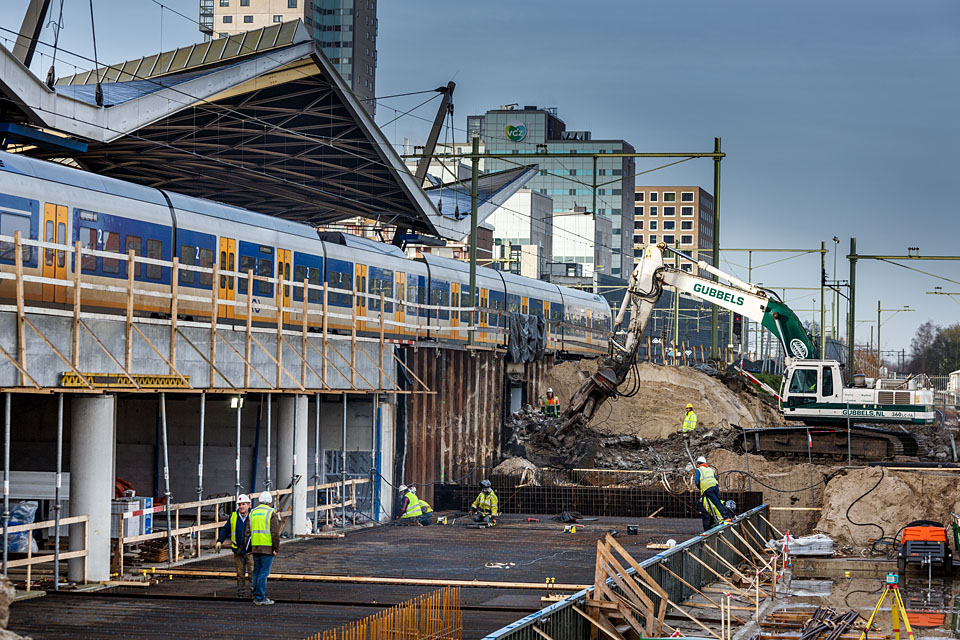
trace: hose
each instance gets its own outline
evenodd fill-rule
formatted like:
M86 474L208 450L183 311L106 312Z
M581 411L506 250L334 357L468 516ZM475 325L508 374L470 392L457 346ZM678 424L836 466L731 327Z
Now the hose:
M853 521L850 517L850 512L853 506L876 489L884 479L885 475L885 471L883 467L881 467L881 476L873 487L864 493L849 505L846 511L845 516L848 521L855 526L872 526L878 528L880 531L880 536L876 539L881 541L885 536L885 531L882 526L874 522L864 523L860 523Z

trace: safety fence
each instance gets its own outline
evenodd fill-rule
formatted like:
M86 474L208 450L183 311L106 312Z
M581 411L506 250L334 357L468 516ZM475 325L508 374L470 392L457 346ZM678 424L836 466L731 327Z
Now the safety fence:
M460 587L444 587L436 591L422 595L368 617L309 636L306 640L461 640L463 632Z
M674 607L710 583L726 580L721 577L753 552L749 547L764 549L768 534L768 511L765 503L739 516L731 523L711 530L679 544L638 564L666 593L668 604ZM590 587L485 636L484 640L587 640L596 635L594 623L590 622L583 608L587 600L594 598L594 588ZM638 580L633 582L645 588L654 608L659 608L663 600L662 595ZM612 577L606 581L607 587L615 593L625 597L625 593ZM633 577L637 572L631 567L624 572ZM716 639L721 636L709 631Z
M267 275L255 275L254 269L227 270L211 257L164 260L158 255L145 257L134 252L106 251L85 247L79 241L72 245L24 239L18 231L13 237L0 236L0 250L15 262L0 272L0 298L13 299L16 304L0 304L0 311L17 313L17 343L13 354L0 346L0 354L18 369L20 387L44 388L26 356L25 337L27 328L39 336L72 373L80 388L96 388L82 368L80 354L81 336L88 335L119 371L125 387L135 391L160 386L146 378L158 371L136 372L133 359L134 334L145 342L170 371L164 385L188 389L195 388L189 377L178 369L177 343L184 343L205 360L210 389L221 379L231 390L260 389L308 388L331 389L333 371L355 391L397 390L396 364L384 360L392 356L401 367L407 367L387 345L442 340L472 342L475 348L498 349L507 345L509 309L425 303L419 286L405 289L402 281L396 284L400 296L393 297L393 282L337 273L350 287L334 287L312 274L320 269L293 269L289 256L280 260L275 277L271 261ZM589 310L570 320L550 317L547 323L547 349L600 353L605 351L607 328L596 326ZM59 349L27 314L72 318L72 349ZM113 345L112 352L85 320L122 320L127 327L121 345ZM217 348L243 362L243 381L234 381L218 366ZM167 345L156 346L140 328L148 324L168 327ZM253 352L264 351L277 369L272 381L253 364ZM209 343L199 348L183 331L188 328L209 330ZM358 370L357 357L366 357L377 370L376 380L369 380ZM243 328L244 346L237 348L223 333ZM380 343L376 357L356 347L358 343ZM343 355L333 343L349 339L352 353ZM300 361L284 364L284 346ZM322 339L321 347L314 345L310 338ZM274 337L276 345L263 344ZM454 301L464 300L458 291Z
M114 572L124 575L124 554L131 546L154 540L167 540L165 560L171 564L185 558L200 558L203 547L202 540L203 533L210 532L210 548L215 544L219 530L228 517L225 505L231 505L230 514L235 508L235 496L227 496L197 501L156 506L146 509L124 512L119 522L118 536L115 542L114 561ZM322 497L322 504L318 501L312 508L316 522L321 516L330 522L333 511L357 505L356 486L370 482L368 477L339 482L333 482L306 486L306 492ZM163 514L169 521L169 528L144 534L125 535L130 529L129 520L151 514ZM270 491L282 523L292 515L291 497L293 492L291 488ZM214 512L205 521L203 517L204 508L211 508ZM346 500L341 499L341 493L345 490ZM162 522L154 519L155 524Z
M10 535L25 534L31 539L35 531L53 528L58 531L60 527L83 526L83 548L66 551L60 551L60 538L57 534L54 539L54 549L33 553L32 548L32 540L28 540L26 546L26 557L10 559L4 553L4 563L3 572L5 576L10 568L26 567L26 591L30 591L32 586L32 575L34 566L48 563L54 565L54 574L58 581L60 561L78 558L83 558L83 583L87 582L88 531L89 515L79 515L59 519L23 524L4 526L3 531L5 545ZM71 547L77 546L76 540L71 539Z

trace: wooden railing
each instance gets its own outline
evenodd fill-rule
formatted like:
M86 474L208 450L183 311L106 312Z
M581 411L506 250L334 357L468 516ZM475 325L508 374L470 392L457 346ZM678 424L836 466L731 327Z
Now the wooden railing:
M114 568L121 576L124 572L124 553L127 547L149 541L170 538L173 553L169 560L170 564L185 558L200 558L202 547L202 534L211 531L210 548L215 544L219 531L227 519L221 516L221 505L232 504L236 508L234 495L197 501L171 504L169 508L165 505L123 513L119 524L118 537L115 543ZM346 480L346 486L350 492L350 497L345 503L340 500L341 482L336 482L306 486L306 492L323 491L326 499L324 504L314 507L315 513L324 512L328 520L332 510L357 505L356 486L370 482L369 478ZM158 523L165 523L168 511L170 522L169 534L166 528L146 534L125 535L125 524L127 520L150 513L154 514L154 530ZM292 514L292 506L289 501L285 506L281 504L284 498L292 495L292 488L269 491L274 498L272 505L277 505L277 513L282 522ZM203 507L214 507L213 520L203 522L202 513ZM189 547L189 555L181 555L181 546ZM189 520L190 524L183 525L181 520ZM186 546L180 543L186 537Z
M58 560L67 560L75 558L84 558L83 565L83 583L87 582L88 533L89 519L88 515L79 515L60 519L59 523L60 527L78 524L82 524L84 528L83 548L78 550L45 552L35 555L32 550L32 544L27 544L27 558L8 560L6 564L7 569L27 566L26 583L26 590L31 591L32 573L32 567L37 564L52 563ZM8 526L5 530L8 535L20 533L28 533L32 537L33 531L57 526L57 520L46 521ZM55 540L55 544L59 545L59 540Z

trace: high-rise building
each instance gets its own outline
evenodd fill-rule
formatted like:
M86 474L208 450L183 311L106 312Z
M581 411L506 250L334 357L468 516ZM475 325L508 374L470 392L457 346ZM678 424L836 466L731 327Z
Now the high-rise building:
M200 30L209 37L227 37L237 33L257 29L277 23L302 20L324 53L331 61L354 94L363 100L368 112L374 113L375 82L377 62L376 44L378 31L377 0L200 0Z
M687 186L636 186L634 190L634 221L633 240L634 256L639 259L644 247L662 242L672 247L679 243L679 250L692 256L712 263L713 233L713 195L699 187ZM687 263L681 265L684 270L696 272L692 264Z
M451 150L439 144L438 151L470 152L471 136L479 134L483 149L491 153L547 153L538 157L521 157L516 160L484 158L481 167L486 173L514 168L520 163L538 165L539 173L527 183L527 187L553 199L553 262L582 264L584 277L596 273L625 278L631 271L633 262L633 225L634 159L619 157L604 158L550 157L550 153L588 154L595 153L633 153L635 148L623 140L594 140L590 131L569 131L554 108L505 106L467 119L467 142L455 144ZM603 223L595 224L595 218L610 222L610 231L605 233ZM605 246L592 247L599 239Z

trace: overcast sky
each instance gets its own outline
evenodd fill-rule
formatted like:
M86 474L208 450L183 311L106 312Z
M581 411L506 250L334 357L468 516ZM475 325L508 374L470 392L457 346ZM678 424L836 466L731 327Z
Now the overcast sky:
M380 0L377 96L429 89L455 80L455 125L462 140L466 116L511 103L557 107L568 128L591 130L596 138L623 138L640 151L711 151L714 136L722 136L721 245L740 248L814 248L839 236L839 278L847 279L846 255L851 235L857 237L860 254L899 255L916 246L926 255L960 255L960 207L954 190L960 170L960 73L960 2L952 0L801 2L740 1L488 0L479 3L442 0ZM960 262L913 261L910 266L957 281L951 282L879 262L860 262L857 281L858 320L875 320L878 298L886 310L910 305L916 312L883 315L883 348L906 348L917 326L928 319L944 325L960 320L960 297L924 295L936 286L960 294ZM152 0L95 0L99 60L114 62L198 41L198 0L162 0L167 6L189 16L189 20L162 9ZM754 270L753 280L770 286L819 287L819 258L810 255ZM66 0L61 47L91 58L93 53L88 2ZM651 185L696 184L712 190L712 163L702 159L637 179ZM422 142L429 124L408 116L384 128L391 142ZM376 115L382 124L425 99L423 95L384 100ZM787 300L804 320L820 302L817 291L787 291ZM17 30L27 0L6 0L0 27ZM721 267L746 279L746 254L724 254ZM68 57L56 67L60 76L89 64ZM754 255L754 266L780 259L785 255ZM43 56L33 67L44 76L51 60ZM435 101L414 113L432 120ZM869 338L870 324L858 325L858 341ZM42 40L53 42L52 28L45 29Z

